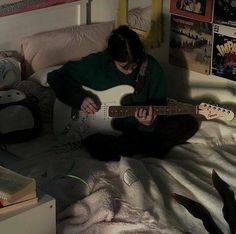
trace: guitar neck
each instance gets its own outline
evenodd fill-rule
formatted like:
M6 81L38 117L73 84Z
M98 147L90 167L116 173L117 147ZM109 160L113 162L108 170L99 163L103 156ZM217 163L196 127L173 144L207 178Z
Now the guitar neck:
M184 106L178 105L171 105L169 106L153 106L154 114L157 115L185 115L183 114L197 115L198 113L198 106L192 105L182 105ZM134 116L135 112L139 109L142 108L148 110L149 107L147 106L110 106L109 109L109 116L112 117L118 118L121 117L125 117Z

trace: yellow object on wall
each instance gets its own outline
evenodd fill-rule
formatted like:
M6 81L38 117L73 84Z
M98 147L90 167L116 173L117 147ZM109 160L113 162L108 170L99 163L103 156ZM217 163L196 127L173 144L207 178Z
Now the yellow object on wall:
M151 21L150 29L149 31L145 31L135 28L131 28L135 31L136 31L144 43L147 48L152 48L159 47L162 41L162 0L152 0ZM129 25L130 27L128 20L128 1L130 0L119 0L118 11L117 15L116 24L117 27L121 25Z

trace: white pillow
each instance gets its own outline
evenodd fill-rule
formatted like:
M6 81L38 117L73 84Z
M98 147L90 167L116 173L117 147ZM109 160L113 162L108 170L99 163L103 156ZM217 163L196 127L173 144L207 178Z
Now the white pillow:
M114 22L103 22L94 24L74 26L46 32L39 33L28 37L23 38L21 44L22 50L22 54L24 58L25 73L25 77L27 77L35 72L45 68L63 64L69 61L77 60L88 55L105 49L107 43L107 39L114 27Z
M58 66L54 66L42 69L32 74L28 79L36 82L45 87L49 87L49 84L47 82L47 74L52 71L55 70L56 70L63 66L61 65L56 65Z

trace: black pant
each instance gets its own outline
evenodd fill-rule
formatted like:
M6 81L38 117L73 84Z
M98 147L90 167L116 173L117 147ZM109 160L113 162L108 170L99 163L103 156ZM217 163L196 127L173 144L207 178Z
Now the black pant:
M195 134L199 127L197 120L191 115L179 115L177 116L163 116L157 117L152 131L143 131L132 129L134 130L125 131L119 136L113 136L102 134L95 134L86 138L83 142L84 145L94 158L104 161L119 160L120 155L132 157L135 154L143 154L149 157L154 157L163 158L173 146L185 143L187 140Z

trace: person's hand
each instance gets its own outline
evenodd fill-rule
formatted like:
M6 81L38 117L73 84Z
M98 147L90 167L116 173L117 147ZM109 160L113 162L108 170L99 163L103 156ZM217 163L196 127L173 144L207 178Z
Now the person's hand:
M153 123L157 115L154 112L153 107L150 106L148 109L148 110L142 108L138 109L135 113L135 117L140 123L144 125L149 126Z
M96 104L92 98L88 97L86 97L83 101L81 105L81 110L87 114L95 114L98 110L98 108Z

